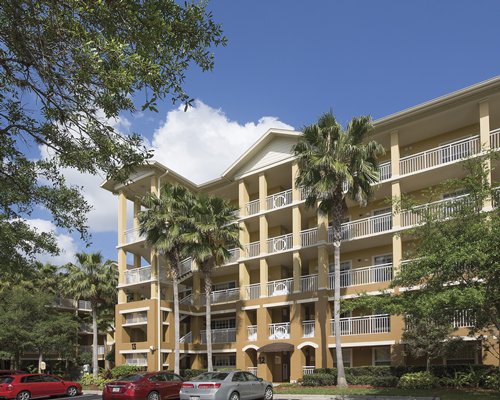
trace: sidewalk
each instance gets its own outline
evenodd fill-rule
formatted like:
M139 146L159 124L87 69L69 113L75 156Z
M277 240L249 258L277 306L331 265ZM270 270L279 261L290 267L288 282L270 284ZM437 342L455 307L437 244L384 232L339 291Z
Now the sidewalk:
M307 395L285 394L275 394L274 397L275 400L439 400L439 397L424 397L404 396L364 395Z

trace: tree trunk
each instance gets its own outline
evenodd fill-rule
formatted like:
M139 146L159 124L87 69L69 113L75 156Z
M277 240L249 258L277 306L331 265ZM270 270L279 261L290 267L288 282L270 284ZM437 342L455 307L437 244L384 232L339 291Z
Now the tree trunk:
M98 377L98 341L97 318L97 305L94 301L91 304L92 311L91 309L92 315L92 334L93 338L92 351L92 365L93 371L92 373L94 378Z
M180 371L180 325L179 306L178 283L178 263L177 267L173 269L172 274L173 293L174 307L174 341L175 345L174 352L174 373L179 375Z
M431 360L429 356L427 356L426 359L426 372L430 372L430 368Z
M43 355L41 350L39 350L38 359L38 372L39 374L42 373L41 366L42 361L43 363Z
M205 266L204 272L205 284L206 310L206 335L207 357L207 369L209 372L213 371L212 354L212 346L211 323L211 299L212 285L211 278L210 267Z

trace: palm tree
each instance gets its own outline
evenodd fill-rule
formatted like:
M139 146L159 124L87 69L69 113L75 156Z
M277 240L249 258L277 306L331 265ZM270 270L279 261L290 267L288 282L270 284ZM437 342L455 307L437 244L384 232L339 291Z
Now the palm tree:
M180 269L180 263L186 254L186 244L185 231L186 223L193 200L193 195L186 187L175 184L167 183L160 189L160 195L148 194L143 199L143 203L147 209L139 213L140 233L146 235L146 242L161 256L165 259L172 280L174 304L174 331L175 343L174 372L179 374L180 347L180 330L178 284Z
M193 255L194 259L200 267L204 277L205 286L204 284L206 303L206 334L208 371L213 371L212 358L211 315L212 270L223 265L225 261L230 257L229 249L241 247L239 240L239 227L235 222L235 212L237 209L228 201L218 197L200 195L196 197L196 201L191 222L191 229L193 233L190 237L190 251Z
M385 154L382 146L374 141L365 142L373 128L370 117L366 116L356 117L351 120L345 130L336 120L332 112L322 114L317 123L305 127L297 144L292 148L298 164L299 170L295 185L305 187L307 191L306 207L318 207L319 212L325 215L329 215L332 220L332 226L334 253L334 321L336 341L336 356L338 375L338 384L341 388L347 386L345 375L341 348L340 333L340 261L341 223L347 209L346 200L349 198L364 206L372 194L371 184L378 181L378 156Z
M65 279L65 294L72 296L77 300L84 299L89 301L91 306L93 340L92 351L92 365L94 378L97 378L98 372L98 310L101 305L107 303L116 296L118 277L118 272L113 263L109 260L103 263L103 258L100 252L92 253L82 253L76 253L77 264L69 264L67 267L68 273Z

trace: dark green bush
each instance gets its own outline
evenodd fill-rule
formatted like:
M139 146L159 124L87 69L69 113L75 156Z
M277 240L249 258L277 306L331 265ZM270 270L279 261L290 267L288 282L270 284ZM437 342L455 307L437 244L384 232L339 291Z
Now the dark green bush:
M428 372L417 372L413 373L409 373L402 376L399 381L398 387L404 389L430 389L436 387L438 384L438 380L435 376Z
M185 380L189 380L199 375L204 372L208 372L207 371L206 369L182 369L184 370L180 370L180 374Z
M336 385L336 376L332 374L324 373L312 373L314 374L305 375L303 376L302 385L305 386L331 386Z
M127 365L121 365L115 367L111 370L111 374L113 379L116 379L123 376L137 372L142 370L142 368L137 366Z

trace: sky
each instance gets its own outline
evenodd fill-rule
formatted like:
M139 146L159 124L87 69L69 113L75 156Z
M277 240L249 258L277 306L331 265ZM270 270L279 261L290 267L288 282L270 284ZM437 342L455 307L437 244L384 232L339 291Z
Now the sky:
M217 177L250 146L270 128L300 129L304 126L315 122L322 113L331 110L344 125L355 115L369 115L377 119L490 78L500 75L500 31L498 27L500 1L422 0L418 1L384 0L308 0L255 0L249 1L213 0L208 4L215 20L221 24L228 39L228 46L214 49L215 66L213 71L203 73L195 68L187 72L185 89L195 99L194 106L185 113L182 106L166 101L159 105L158 113L147 112L121 116L113 125L122 133L136 132L144 136L145 141L155 152L155 159L199 184ZM92 236L91 244L82 243L77 236L58 229L45 215L30 222L41 231L54 231L63 251L57 258L41 255L40 260L62 264L73 261L75 252L101 251L106 258L116 259L117 227L117 198L99 187L103 177L85 175L69 170L64 172L68 181L83 187L85 196L94 209L90 212L88 222Z

